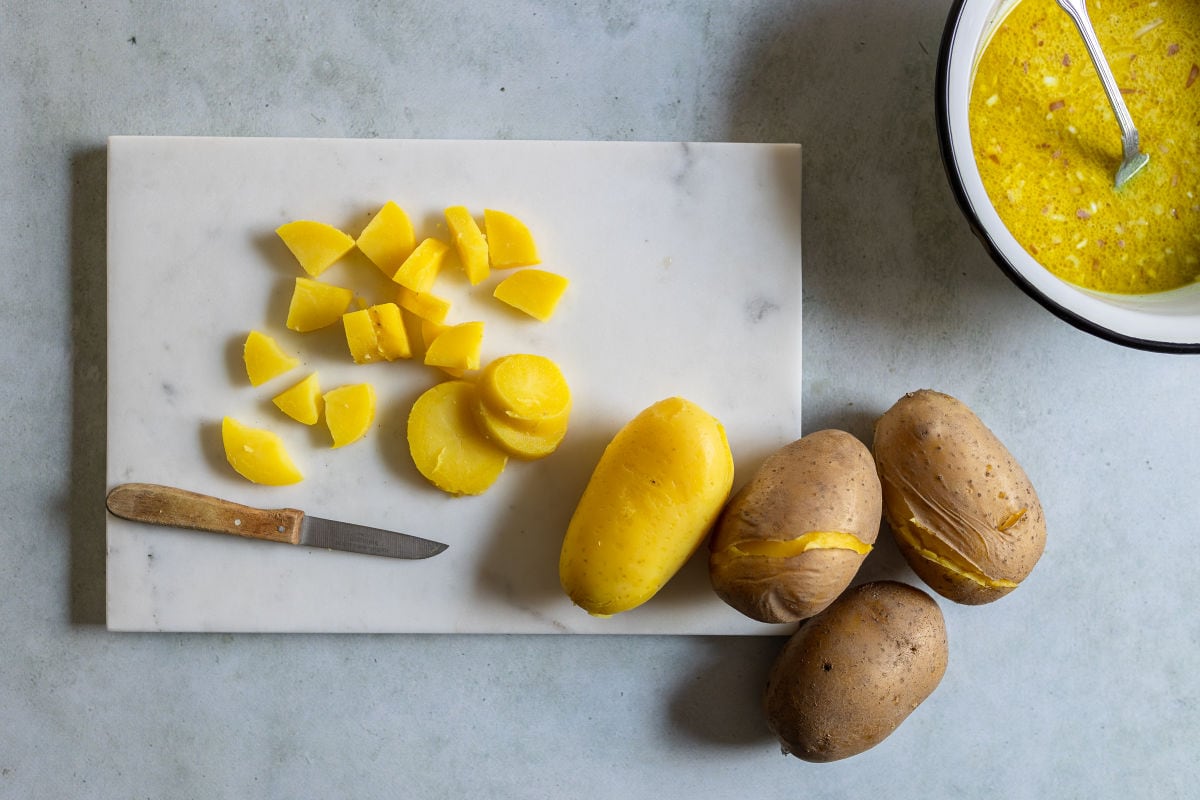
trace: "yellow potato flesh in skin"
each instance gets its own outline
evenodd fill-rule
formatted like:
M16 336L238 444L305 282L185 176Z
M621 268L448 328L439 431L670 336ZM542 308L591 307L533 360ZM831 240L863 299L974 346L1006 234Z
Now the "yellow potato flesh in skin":
M733 477L733 461L722 424L698 406L681 398L670 398L654 404L630 421L610 442L595 469L567 529L560 557L560 582L572 601L594 616L608 616L637 607L654 595L687 561L703 541L729 495Z
M414 465L423 476L441 490L456 495L476 495L485 491L499 476L507 464L507 455L485 438L476 427L474 409L478 402L475 386L469 382L452 380L435 385L420 396L414 404L408 419L407 438Z
M325 223L308 220L299 220L282 225L275 231L296 258L302 268L310 275L314 277L318 276L355 246L355 240L343 232Z
M251 482L266 485L285 485L299 482L303 476L292 461L279 437L274 433L264 430L251 428L229 417L225 417L222 422L222 441L227 460L236 472Z
M763 540L739 542L714 555L714 558L733 557L744 555L753 555L780 558L787 558L815 549L846 549L865 556L873 549L872 545L863 542L852 534L833 531L813 531L791 540Z
M273 338L258 331L251 331L246 340L243 349L243 356L248 378L252 386L258 386L298 366L300 362L297 358L286 355Z

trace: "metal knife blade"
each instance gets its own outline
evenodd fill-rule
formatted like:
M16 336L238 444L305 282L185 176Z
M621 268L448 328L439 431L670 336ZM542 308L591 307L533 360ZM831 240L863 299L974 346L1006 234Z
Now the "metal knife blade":
M116 516L134 521L220 533L284 543L404 559L424 559L438 554L448 548L447 544L399 532L308 516L298 509L259 509L176 488L152 484L133 483L119 485L110 492L106 501L107 509Z

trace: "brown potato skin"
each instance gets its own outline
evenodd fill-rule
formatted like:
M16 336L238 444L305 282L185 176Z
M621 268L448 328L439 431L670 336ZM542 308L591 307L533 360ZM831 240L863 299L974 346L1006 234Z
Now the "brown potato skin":
M988 577L1019 583L1029 575L1044 550L1046 533L1043 509L1031 481L1011 453L966 405L945 393L923 390L905 395L876 422L873 449L883 489L885 515L900 550L915 572L936 592L956 602L975 605L991 602L1011 592L1013 587L987 587L920 555L897 531L910 519L918 519L957 565ZM1016 512L1021 514L1014 524L1004 525Z
M802 624L783 649L773 665L764 695L764 709L769 728L778 738L784 752L809 762L830 762L862 753L885 739L934 691L947 669L948 647L944 618L935 600L920 589L896 582L884 581L859 585L845 592L825 611Z
M769 456L749 482L727 503L710 539L710 579L716 593L733 608L754 619L770 623L786 623L808 618L825 609L850 583L866 556L847 549L812 549L791 557L748 555L733 558L720 556L729 547L745 541L790 541L810 532L848 532L870 546L876 541L882 517L882 493L875 465L868 448L851 434L837 430L819 430L789 444Z

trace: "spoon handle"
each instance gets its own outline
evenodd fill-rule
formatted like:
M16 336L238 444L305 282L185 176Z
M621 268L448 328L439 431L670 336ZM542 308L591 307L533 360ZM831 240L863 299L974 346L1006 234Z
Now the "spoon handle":
M1112 71L1104 55L1087 11L1085 0L1057 0L1058 5L1072 18L1084 41L1086 48L1098 74L1121 131L1124 155L1127 162L1137 158L1140 151L1139 135Z

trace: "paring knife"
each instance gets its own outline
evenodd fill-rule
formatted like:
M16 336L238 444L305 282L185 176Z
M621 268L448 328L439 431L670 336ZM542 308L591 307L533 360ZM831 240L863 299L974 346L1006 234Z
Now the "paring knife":
M117 485L107 496L106 507L115 516L134 521L220 533L283 543L405 559L424 559L435 555L448 548L446 544L402 533L310 516L297 509L259 509L172 487L141 483Z

